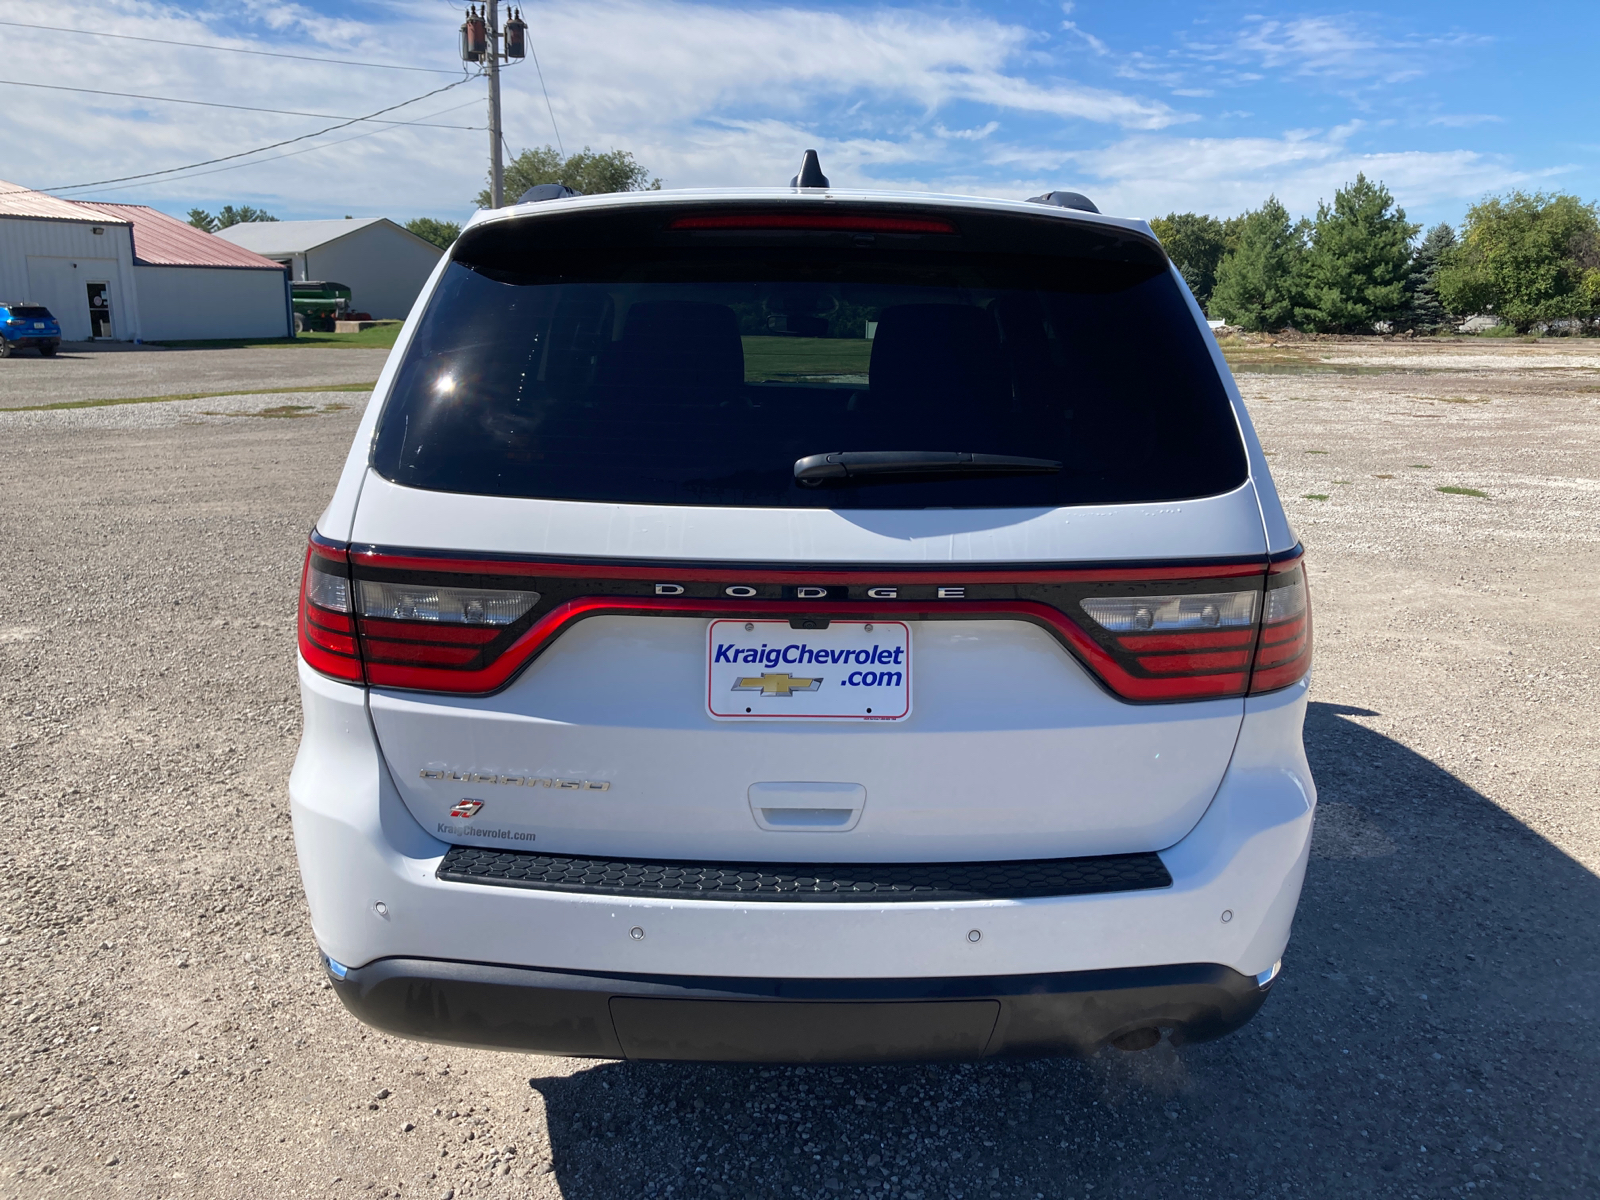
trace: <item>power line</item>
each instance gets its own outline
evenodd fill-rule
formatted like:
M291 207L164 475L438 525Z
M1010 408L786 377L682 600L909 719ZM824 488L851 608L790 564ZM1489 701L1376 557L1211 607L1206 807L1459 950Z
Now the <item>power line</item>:
M168 169L71 185L58 185L37 189L14 189L18 192L55 192L80 189L167 175L246 157L327 134L360 122L368 120L450 90L473 80L477 76L466 76L450 84L359 118L353 118L327 128L245 151Z
M372 119L368 117L345 118L341 115L240 105L201 100L183 99L41 83L0 79L0 85L17 86L103 96L137 99L149 101L303 117L339 120L364 121ZM477 127L453 125L435 127L461 130Z
M534 61L552 124L558 144L558 151L565 160L564 149L542 72L532 40L528 37L527 44Z
M330 148L367 137L395 132L413 123L397 122L374 129L369 129L346 138L245 162L235 163L205 171L197 170L187 174L174 174L165 179L130 183L106 189L110 191L126 190L158 182L162 183L197 178L213 174L250 167L306 153ZM480 103L480 100L473 100L428 115L436 116ZM175 171L182 171L186 168L176 168Z
M453 70L407 66L393 64L265 51L202 43L198 43L29 23L0 20L0 26L41 30L140 42L203 49L258 56L281 58L302 61L414 72L456 74Z

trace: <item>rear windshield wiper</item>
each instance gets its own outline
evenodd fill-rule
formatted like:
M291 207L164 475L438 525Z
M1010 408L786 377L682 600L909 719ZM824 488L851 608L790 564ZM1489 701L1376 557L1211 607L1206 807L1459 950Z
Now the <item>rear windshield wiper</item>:
M921 474L958 475L1035 474L1058 473L1063 466L1059 461L1036 458L963 452L904 451L862 451L818 454L798 459L794 465L794 476L799 483L814 486L830 480Z

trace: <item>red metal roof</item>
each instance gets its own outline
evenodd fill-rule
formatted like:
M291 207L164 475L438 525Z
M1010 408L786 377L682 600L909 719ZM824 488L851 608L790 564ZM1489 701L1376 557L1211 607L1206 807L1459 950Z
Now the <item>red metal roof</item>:
M73 221L87 223L122 224L127 218L110 214L90 206L0 180L0 216L13 216Z
M147 206L113 203L95 202L94 208L132 224L134 262L140 265L220 267L283 270L282 265Z

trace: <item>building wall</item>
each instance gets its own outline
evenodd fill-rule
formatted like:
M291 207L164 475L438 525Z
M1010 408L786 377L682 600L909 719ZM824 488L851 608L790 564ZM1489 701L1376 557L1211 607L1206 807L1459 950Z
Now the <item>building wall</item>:
M128 225L93 225L71 221L0 216L0 298L44 304L58 318L64 340L84 340L90 336L87 283L107 282L110 301L113 338L123 341L141 337L140 308L134 286L131 235Z
M148 341L276 337L290 336L285 276L282 272L258 269L138 265L133 268L143 321L143 338Z
M296 278L343 283L352 289L351 310L368 312L376 319L405 319L443 251L391 224L378 222L305 252L303 274L298 269Z

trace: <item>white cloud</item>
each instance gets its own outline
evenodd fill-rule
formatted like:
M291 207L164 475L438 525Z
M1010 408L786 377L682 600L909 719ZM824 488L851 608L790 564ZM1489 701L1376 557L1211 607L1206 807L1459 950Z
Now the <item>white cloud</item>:
M979 140L987 138L1000 128L999 122L991 121L986 124L975 129L951 130L940 124L934 126L934 132L938 137L962 140Z
M1201 100L1217 81L1234 84L1267 70L1300 79L1397 78L1438 43L1379 37L1341 18L1245 20L1238 38L1203 47L1064 57L1104 76L1141 79L1126 92L1062 76L1060 46L1036 31L960 8L813 10L790 4L742 9L691 0L541 0L529 19L565 147L626 148L670 187L787 182L804 147L816 146L834 183L1025 197L1055 187L1081 187L1108 211L1146 215L1190 208L1227 214L1253 207L1274 190L1296 211L1309 211L1360 170L1384 179L1408 208L1457 202L1529 179L1500 159L1467 150L1365 152L1353 143L1393 143L1396 135L1358 124L1247 137L1177 136L1176 127L1197 117L1136 90L1155 82ZM166 207L251 202L284 216L367 215L465 217L485 174L486 132L356 127L320 141L282 148L283 158L237 169L223 162L192 178L123 190L110 185L84 194ZM354 116L449 82L449 77L332 66L7 29L10 77ZM36 187L107 178L210 158L314 130L331 122L7 88L8 118L0 143L8 177ZM150 0L111 0L92 21L106 31L455 69L456 14L433 0L403 0L370 24L272 0L214 0L206 18ZM556 140L531 60L505 73L506 129L512 151ZM466 125L483 124L483 83L475 81L396 115ZM1207 132L1234 131L1248 111L1218 114ZM1429 122L1448 129L1491 118L1445 115Z
M1419 77L1456 58L1457 52L1468 47L1486 44L1489 39L1467 34L1392 36L1370 17L1348 14L1280 19L1245 17L1241 28L1230 38L1211 41L1193 40L1188 47L1196 57L1216 63L1249 64L1299 77L1316 77L1349 82L1399 83Z
M1527 181L1529 175L1492 156L1466 150L1360 152L1347 145L1354 128L1347 126L1329 132L1293 131L1279 137L1185 138L1135 136L1098 150L1073 152L1064 159L1095 182L1085 186L1106 211L1142 215L1191 210L1230 214L1257 207L1268 194L1276 194L1292 212L1308 215L1360 172L1384 182L1402 205L1417 209L1465 200Z
M914 106L928 113L962 102L1131 128L1158 129L1188 118L1163 103L1066 81L1034 82L1016 68L1036 36L1025 28L974 16L958 17L883 10L850 15L785 7L743 11L683 2L645 4L632 0L560 5L540 9L540 50L546 55L559 115L596 127L676 124L730 111L788 110L859 97L876 107Z
M1111 51L1104 41L1082 29L1074 21L1062 21L1062 29L1077 36L1098 55L1103 56L1109 55Z
M538 7L532 30L565 146L626 147L672 187L784 181L807 144L827 148L826 167L838 183L866 183L910 157L938 161L953 143L977 143L1005 119L1155 131L1194 118L1159 100L1040 73L1036 31L972 13L871 8L837 13L790 6L743 10L689 0L558 0ZM271 162L148 186L88 193L179 208L192 201L248 200L298 214L433 211L462 213L483 179L486 133L356 128L367 136ZM359 69L32 31L7 30L12 76L163 96L225 99L232 103L356 115L417 94L447 77ZM3 156L12 177L42 187L112 178L206 159L318 129L325 121L6 88L9 109ZM95 11L93 27L111 32L453 68L458 16L427 0L394 5L371 25L272 0L218 0L203 16L147 0L126 0ZM506 136L513 149L556 141L531 60L504 73ZM478 82L396 115L410 119L447 109L484 86ZM442 119L449 123L482 124L482 108L470 106Z
M1428 125L1452 128L1465 128L1487 123L1502 123L1505 119L1499 115L1485 114L1449 114L1436 116L1428 120Z

